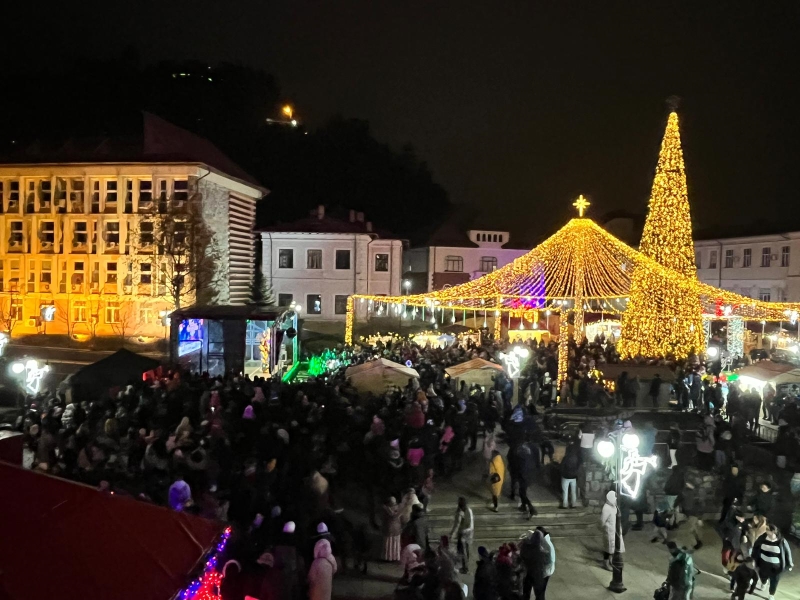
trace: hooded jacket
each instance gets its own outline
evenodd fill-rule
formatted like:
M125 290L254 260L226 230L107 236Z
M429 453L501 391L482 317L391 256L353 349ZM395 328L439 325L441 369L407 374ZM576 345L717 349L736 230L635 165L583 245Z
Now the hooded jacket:
M615 535L617 506L616 493L613 491L608 491L606 498L606 502L603 507L601 513L601 526L603 527L604 543L604 551L610 554L614 552L615 542ZM625 552L624 539L620 535L620 552Z
M327 539L321 539L315 544L314 551L314 560L309 570L308 576L309 590L309 600L330 600L332 593L332 579L337 570L337 565L335 559L332 554L330 543Z

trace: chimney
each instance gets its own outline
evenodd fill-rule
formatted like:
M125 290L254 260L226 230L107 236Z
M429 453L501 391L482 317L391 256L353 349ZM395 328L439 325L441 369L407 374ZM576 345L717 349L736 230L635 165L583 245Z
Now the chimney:
M362 212L357 212L356 215L356 220L359 222L363 223L364 221L364 213Z
M325 206L323 205L318 205L317 210L317 218L320 220L324 219L325 215Z
M351 209L349 212L349 222L354 223L356 219L356 211Z
M372 223L368 221L367 221L365 225L367 233L368 232L372 232L373 230Z

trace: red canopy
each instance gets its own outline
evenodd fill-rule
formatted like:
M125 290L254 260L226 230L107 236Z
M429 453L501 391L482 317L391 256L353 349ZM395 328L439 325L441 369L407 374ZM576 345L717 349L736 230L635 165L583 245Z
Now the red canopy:
M122 600L169 600L189 583L189 577L218 539L224 529L221 524L128 498L108 495L85 486L0 462L0 598L11 600L84 600L92 598Z

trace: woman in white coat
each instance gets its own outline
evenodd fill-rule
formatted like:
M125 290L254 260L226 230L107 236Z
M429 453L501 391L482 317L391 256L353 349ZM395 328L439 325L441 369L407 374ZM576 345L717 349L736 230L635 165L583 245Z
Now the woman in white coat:
M603 549L604 561L605 569L612 570L611 560L615 547L616 518L617 512L617 499L615 491L609 491L606 496L606 502L603 507L601 513L601 525L603 529L604 545ZM620 534L620 552L625 552L624 541Z

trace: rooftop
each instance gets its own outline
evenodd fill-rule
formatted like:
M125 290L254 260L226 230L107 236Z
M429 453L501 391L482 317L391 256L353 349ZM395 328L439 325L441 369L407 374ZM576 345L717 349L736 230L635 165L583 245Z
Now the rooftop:
M382 230L376 230L370 221L366 221L364 213L351 210L346 216L336 213L332 215L326 212L326 208L321 205L310 212L309 216L288 223L279 222L259 230L265 232L300 233L366 234L377 238L398 239L393 234Z
M130 132L118 135L103 135L62 139L40 139L21 147L10 155L0 157L0 164L117 163L174 163L179 162L202 163L228 176L261 188L257 181L208 140L149 113L141 113L137 123L132 124Z

